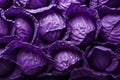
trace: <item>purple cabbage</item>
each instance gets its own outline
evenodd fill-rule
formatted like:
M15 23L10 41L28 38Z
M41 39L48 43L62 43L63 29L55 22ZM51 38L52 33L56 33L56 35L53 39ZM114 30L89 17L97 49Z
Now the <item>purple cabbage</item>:
M65 26L65 22L64 22L62 17L58 14L52 11L50 11L49 14L48 14L44 17L39 20L40 27L38 28L40 28L40 32L41 36L45 36L43 38L48 41L54 41L60 38L58 37L61 35L62 29L63 29L67 26Z
M120 39L120 35L119 31L120 25L120 0L0 0L0 80L120 80Z
M21 42L19 41L14 41L9 44L7 49L6 50L3 54L3 56L4 56L13 61L17 64L19 65L20 69L21 69L23 74L28 75L34 75L40 73L38 74L43 73L43 69L47 71L47 67L51 68L49 67L51 66L47 66L50 64L47 64L51 62L50 61L45 54L41 49L34 46L30 44Z
M114 43L113 44L115 43L116 45L116 43L119 44L119 30L120 26L119 28L120 24L119 22L120 20L120 11L115 9L111 9L106 7L101 7L103 8L99 8L98 11L101 12L101 10L105 10L100 14L99 13L101 20L101 26L102 26L101 30L100 35L103 39L104 42Z
M84 6L80 6L79 4L74 4L70 6L66 14L67 14L67 15L69 19L69 29L70 27L69 32L69 40L75 43L75 45L87 45L91 43L93 41L94 41L97 34L96 31L97 33L97 29L99 29L97 22L98 24L98 16L96 10L88 8Z
M14 35L18 36L18 38L22 41L27 42L31 42L31 44L34 40L36 36L37 27L38 25L37 26L37 21L31 14L27 12L22 8L13 8L13 7L9 9L4 12L4 17L5 15L6 20L11 22L11 26L13 27L12 32L11 36L12 35Z
M87 50L89 52L86 52L87 57L86 55L87 61L89 63L86 63L89 68L93 70L96 74L100 74L104 76L108 76L108 75L116 70L119 65L118 59L116 54L109 48L102 46L94 46L92 49L92 47Z
M14 34L19 36L20 37L22 41L26 41L30 40L31 37L33 33L31 26L32 27L29 23L30 22L28 22L23 18L20 16L19 18L18 16L15 20L15 24L13 26L17 27L16 28L16 30Z
M58 41L54 43L49 47L48 52L48 56L49 54L52 60L53 58L53 60L55 64L55 69L59 71L65 71L69 72L76 67L81 67L83 63L82 51L80 50L75 46L71 44L69 43L71 42L63 41Z
M95 69L97 69L97 70L107 70L107 67L109 67L112 62L111 60L112 60L112 51L109 48L108 49L100 46L96 46L96 47L94 47L93 51L92 51L89 53L89 59L91 63L91 66L93 66ZM101 60L101 58L103 59ZM93 63L92 63L93 60ZM97 51L97 50L99 50ZM94 59L94 60L93 59ZM114 59L113 60L114 60ZM116 60L117 61L117 60ZM113 61L114 62L114 61ZM115 65L114 66L115 66ZM108 69L109 69L109 68Z
M105 34L105 38L108 38L106 40L110 42L114 42L112 43L116 42L114 43L119 43L119 37L118 37L119 35L118 31L119 33L119 29L120 23L119 24L120 16L120 15L112 14L109 15L106 15L106 16L102 18L101 23L103 27L103 31ZM118 34L117 34L117 33L118 33Z
M65 30L66 32L66 24L64 18L58 13L54 10L50 9L52 10L48 10L41 13L40 14L39 12L37 17L39 21L38 37L36 40L36 44L40 46L45 47L47 45L51 44L52 42L56 42L55 41L64 39L64 38L66 34Z
M17 62L21 67L25 74L33 74L37 72L38 71L40 70L38 69L46 64L46 59L41 57L43 55L36 55L38 54L33 51L29 51L29 49L23 48L18 52L17 58ZM32 60L32 61L31 62L31 60Z
M95 30L95 27L92 21L87 17L79 15L79 16L74 17L70 22L70 25L72 29L71 32L71 36L70 34L71 41L73 41L77 43L78 41L78 44L82 43L82 42L85 38L87 34Z
M60 51L60 53L59 51L57 55L56 55L54 59L55 59L56 67L58 70L63 70L67 69L70 65L75 64L78 60L79 62L79 56L72 53L73 52L67 51ZM64 66L64 67L63 68L63 66Z

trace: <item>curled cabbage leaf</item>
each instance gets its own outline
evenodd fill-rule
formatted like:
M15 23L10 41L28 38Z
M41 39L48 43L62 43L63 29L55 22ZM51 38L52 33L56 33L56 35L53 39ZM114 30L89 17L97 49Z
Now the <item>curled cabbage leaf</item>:
M114 14L110 14L105 16L104 16L101 21L102 29L103 35L103 39L104 37L105 41L113 43L120 43L119 41L120 39L120 32L119 34L120 26L120 15Z
M62 31L65 31L63 30L66 26L64 19L57 13L56 13L53 11L48 11L47 13L46 11L44 15L43 13L44 17L40 18L39 21L40 27L39 25L39 30L40 34L44 40L48 41L49 42L53 42L61 38Z
M70 21L71 31L70 37L71 41L75 42L77 44L83 43L81 42L86 38L87 34L88 34L93 31L95 30L95 26L91 19L90 18L85 16L80 15L75 17Z
M69 42L60 41L56 41L58 42L53 43L50 47L48 51L48 53L54 61L55 63L55 68L60 71L65 71L66 70L71 71L69 70L70 66L72 69L76 67L78 67L79 64L79 68L82 64L82 54L81 56L82 53L78 48L72 45L71 46ZM76 62L77 64L77 66L71 67L71 66L76 64ZM78 64L77 62L78 62L79 62Z
M95 46L89 53L87 57L87 59L88 63L93 70L100 72L105 72L103 73L107 72L111 72L115 70L117 68L118 64L118 59L116 58L116 54L109 48L108 48L101 46Z

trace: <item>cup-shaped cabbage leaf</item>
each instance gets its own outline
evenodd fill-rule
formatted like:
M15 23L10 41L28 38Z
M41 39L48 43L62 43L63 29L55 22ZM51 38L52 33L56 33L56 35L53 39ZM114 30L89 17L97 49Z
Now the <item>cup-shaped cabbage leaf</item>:
M37 27L37 21L31 14L27 12L22 8L13 8L13 7L9 9L4 12L4 15L6 19L7 20L11 21L11 26L13 27L12 31L12 35L17 35L21 41L30 42L32 43L34 40L36 35Z
M39 74L42 73L43 73L43 68L45 72L45 69L46 71L48 66L49 68L48 63L49 65L49 60L43 51L39 48L32 45L31 44L19 41L14 41L12 42L8 45L8 47L4 53L6 53L2 55L6 57L9 59L10 59L20 66L21 70L22 70L22 74L29 75L35 75L39 73Z
M97 72L100 72L102 74L106 74L113 71L117 68L118 64L118 60L116 54L109 48L102 46L95 46L92 48L93 49L89 51L87 55L87 60L90 68Z

